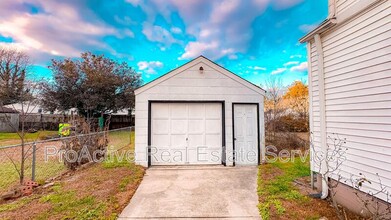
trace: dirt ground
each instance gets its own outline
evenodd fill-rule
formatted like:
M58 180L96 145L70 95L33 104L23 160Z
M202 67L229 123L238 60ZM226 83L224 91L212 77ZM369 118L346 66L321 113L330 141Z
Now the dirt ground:
M339 220L336 214L334 209L331 204L328 200L323 200L316 198L310 198L310 206L306 207L303 211L304 213L306 212L310 212L313 210L317 210L319 214L325 217L330 220L333 219ZM310 178L309 176L307 177L303 177L298 179L293 183L299 190L303 195L308 195L318 193L316 190L312 190L311 186L310 185ZM346 210L344 210L347 219L356 220L365 219L357 215Z
M75 171L71 172L60 178L53 186L46 188L40 187L30 196L6 202L0 203L0 219L115 219L125 206L127 205L141 181L144 174L144 169L133 164L105 167L105 164L95 164L83 170Z

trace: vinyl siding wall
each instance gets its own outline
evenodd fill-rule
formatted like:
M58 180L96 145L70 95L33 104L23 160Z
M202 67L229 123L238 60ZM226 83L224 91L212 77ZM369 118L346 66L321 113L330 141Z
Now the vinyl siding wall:
M383 1L350 20L321 35L324 59L326 115L326 133L334 138L333 133L338 134L341 139L346 138L347 158L341 169L341 175L350 180L350 174L356 175L362 173L373 182L366 190L376 189L380 187L377 172L383 184L387 186L389 191L391 190L391 1ZM318 150L320 146L319 92L318 83L318 73L317 52L313 40L309 44L310 56L310 79L312 94L311 115L312 113L311 128L313 135L313 142ZM338 0L336 4L343 8L352 1ZM312 166L313 171L319 171L316 167ZM332 140L328 140L328 144L332 144ZM380 198L385 199L385 195L381 195Z
M205 62L198 62L174 76L162 82L151 88L136 95L135 127L136 131L135 143L136 151L136 162L144 166L147 166L146 151L148 143L148 100L168 100L191 101L204 101L208 100L217 101L225 101L225 127L227 158L227 165L233 165L232 160L232 151L233 147L232 138L232 102L242 102L259 103L260 128L261 146L264 146L264 114L263 110L264 96L258 91L254 90L227 76L222 73L218 72L218 68ZM204 73L200 75L199 70L200 65L204 68Z
M358 2L359 1L361 0L336 0L336 13L337 15L342 12L346 10L354 4Z

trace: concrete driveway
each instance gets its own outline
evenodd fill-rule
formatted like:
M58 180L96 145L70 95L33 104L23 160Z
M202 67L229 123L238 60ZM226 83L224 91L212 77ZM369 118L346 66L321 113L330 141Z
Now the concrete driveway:
M257 206L258 202L257 189L257 166L247 167L200 166L187 166L185 167L155 167L148 169L144 178L128 206L122 212L119 219L260 219Z

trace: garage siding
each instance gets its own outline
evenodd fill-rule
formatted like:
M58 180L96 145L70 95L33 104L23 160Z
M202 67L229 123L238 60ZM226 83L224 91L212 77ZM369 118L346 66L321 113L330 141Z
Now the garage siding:
M262 147L264 146L263 103L263 95L256 91L244 85L240 82L231 78L220 72L217 67L213 66L208 63L201 61L175 75L136 95L136 108L135 112L136 136L135 140L136 148L136 162L145 166L147 165L148 127L148 100L183 101L225 101L225 137L227 156L227 165L233 165L232 158L232 151L233 147L232 138L232 102L244 102L259 103L259 109L261 125L260 134ZM202 65L204 73L200 74L199 69Z
M341 169L341 174L349 180L351 174L357 175L361 172L372 181L371 188L379 189L379 180L375 173L378 173L384 185L391 188L391 83L391 1L383 1L345 23L340 25L321 36L324 58L326 113L326 134L332 136L335 132L341 139L346 138L348 147L347 158ZM319 148L320 142L319 101L317 53L314 43L310 41L310 59L312 99L311 112L313 116L311 128L313 135L314 144ZM341 0L336 3L341 8L353 1L345 1ZM332 141L328 139L328 144L333 145Z

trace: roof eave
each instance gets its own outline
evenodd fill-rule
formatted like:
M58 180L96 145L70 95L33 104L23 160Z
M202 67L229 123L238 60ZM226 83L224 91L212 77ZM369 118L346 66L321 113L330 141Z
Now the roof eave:
M300 43L304 43L307 42L312 39L314 35L322 33L329 29L335 25L336 25L337 21L335 17L331 18L329 18L324 21L317 27L299 40Z

